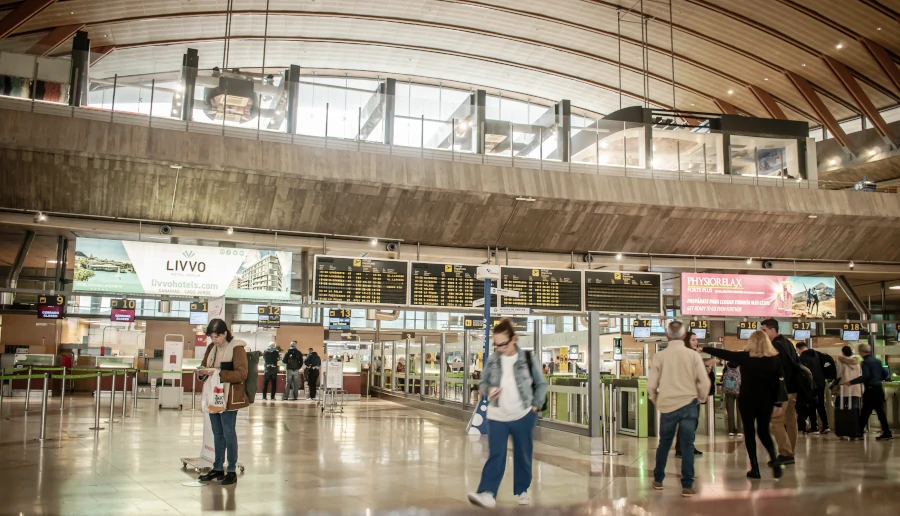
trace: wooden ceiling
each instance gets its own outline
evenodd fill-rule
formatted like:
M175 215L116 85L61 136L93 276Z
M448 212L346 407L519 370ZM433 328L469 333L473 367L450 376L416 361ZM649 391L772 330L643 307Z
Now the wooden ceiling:
M348 0L117 0L21 1L0 3L0 29L32 12L0 42L0 50L25 52L52 42L68 28L82 26L90 35L92 48L115 46L115 50L95 65L91 77L136 76L178 71L185 48L198 48L201 68L223 67L226 27L231 31L226 66L244 68L284 68L293 63L311 69L463 83L549 100L570 99L576 107L602 114L644 102L644 40L647 44L650 105L705 112L720 112L715 99L723 99L747 115L772 116L749 87L753 86L771 95L787 117L820 125L821 118L787 74L792 72L807 80L829 114L839 120L858 116L864 109L824 59L829 56L849 68L854 81L878 110L899 104L900 0L672 0L671 7L665 0L516 0L399 0L388 2ZM68 53L71 38L54 49L57 54ZM646 37L642 36L641 3L646 15ZM875 59L880 48L889 61ZM621 66L621 100L619 93L619 62Z

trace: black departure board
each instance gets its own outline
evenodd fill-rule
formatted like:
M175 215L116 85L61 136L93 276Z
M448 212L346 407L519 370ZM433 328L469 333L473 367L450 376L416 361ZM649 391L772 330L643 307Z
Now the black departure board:
M320 255L315 257L314 300L320 302L397 305L407 305L408 265L407 261L340 257Z
M474 301L484 297L484 280L476 279L477 266L440 263L411 262L411 287L410 304L414 306L472 308ZM492 296L492 306L496 306L496 296Z
M595 271L587 270L585 274L585 300L586 310L610 313L641 314L662 314L661 279L660 274L613 271Z
M500 287L504 289L518 291L521 297L502 296L500 302L502 307L526 307L536 310L571 312L582 312L582 274L580 270L549 269L506 267L501 267L501 278Z

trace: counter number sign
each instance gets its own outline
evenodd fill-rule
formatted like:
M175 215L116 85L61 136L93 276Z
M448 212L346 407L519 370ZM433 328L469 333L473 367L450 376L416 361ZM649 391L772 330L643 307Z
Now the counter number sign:
M112 299L110 302L111 313L110 320L116 322L134 322L136 311L136 301L132 299Z
M280 326L281 306L258 306L258 327L266 329L279 328Z
M796 330L810 330L811 328L811 323L809 322L794 322L793 325L793 329Z
M329 309L329 319L328 330L349 330L351 326L351 309Z
M38 302L38 310L37 317L43 319L63 319L66 300L65 296L59 295L57 296L40 296Z
M698 329L708 329L708 325L709 321L707 320L690 320L689 323L689 327L691 330Z
M737 328L742 329L757 330L758 328L758 322L756 321L740 321Z

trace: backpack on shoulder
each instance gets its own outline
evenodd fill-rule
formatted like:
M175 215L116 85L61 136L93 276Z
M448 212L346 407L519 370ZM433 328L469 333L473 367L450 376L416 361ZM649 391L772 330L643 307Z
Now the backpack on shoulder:
M740 383L739 371L735 368L729 368L724 372L723 385L723 392L731 394L739 394L741 381Z
M535 385L533 371L532 355L530 351L526 350L525 354L528 367L529 373L532 377L532 392L536 391L535 390ZM543 412L547 410L548 396L545 396L544 402L542 406L540 411Z

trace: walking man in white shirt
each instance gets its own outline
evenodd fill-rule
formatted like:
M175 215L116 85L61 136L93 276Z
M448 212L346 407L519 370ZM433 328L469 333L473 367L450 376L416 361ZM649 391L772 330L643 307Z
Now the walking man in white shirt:
M482 394L488 397L489 403L487 414L489 445L489 457L483 469L480 483L477 491L468 495L468 499L473 504L488 508L496 507L496 498L506 467L508 438L512 436L514 473L513 490L520 506L530 504L528 492L532 478L533 431L545 400L547 385L542 373L540 361L529 352L517 348L517 336L510 319L502 319L493 330L493 340L496 351L487 360L479 387Z
M683 340L685 332L683 325L680 321L671 321L667 329L668 347L655 355L648 379L648 393L649 397L661 414L660 429L660 441L657 450L653 487L658 490L662 490L668 455L673 443L677 427L682 447L682 495L686 497L693 496L694 458L694 449L695 431L699 415L699 404L706 400L710 387L710 382L701 355L685 345Z

